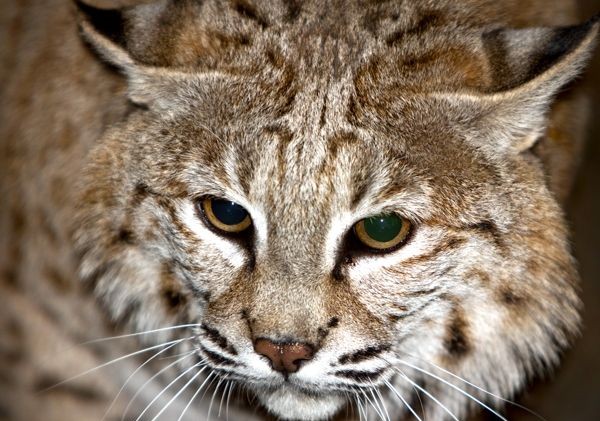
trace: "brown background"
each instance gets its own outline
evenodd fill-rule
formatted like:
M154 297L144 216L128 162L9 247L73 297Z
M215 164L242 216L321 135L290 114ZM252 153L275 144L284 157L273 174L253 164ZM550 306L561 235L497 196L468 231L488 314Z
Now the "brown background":
M583 280L584 322L583 336L578 340L573 350L568 352L560 369L545 382L538 382L520 401L549 421L600 421L600 211L600 47L597 47L592 63L586 75L586 83L593 99L588 141L576 184L567 209L569 219L574 230L573 243ZM582 19L586 19L600 12L600 0L582 0ZM508 409L508 418L512 421L526 421L540 419L519 409Z

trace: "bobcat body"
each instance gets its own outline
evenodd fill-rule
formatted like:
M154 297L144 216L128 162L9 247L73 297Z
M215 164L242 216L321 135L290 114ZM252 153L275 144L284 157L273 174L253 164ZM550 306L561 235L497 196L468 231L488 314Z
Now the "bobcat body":
M226 402L234 418L275 416L284 419L317 420L338 417L410 419L414 412L429 420L461 419L487 406L500 407L535 375L554 365L579 329L578 279L560 204L568 193L585 122L585 101L575 87L558 94L580 72L592 49L598 26L594 21L576 27L572 2L512 1L269 2L158 1L114 11L61 1L34 4L23 10L5 5L2 16L10 22L3 36L19 53L3 52L2 121L2 320L10 334L3 342L3 410L9 419L99 420L129 373L121 370L60 382L108 359L144 348L154 352L127 382L109 415L201 419ZM398 214L411 226L401 246L380 253L356 242L354 225L372 215ZM237 203L247 211L253 223L244 236L228 235L211 226L199 205L215 198ZM110 334L116 324L128 332L152 332L83 346L67 346ZM145 380L169 364L168 379ZM258 399L247 404L233 392L236 388ZM214 388L203 398L191 394L210 385ZM159 353L176 356L164 364ZM19 32L18 25L36 25Z

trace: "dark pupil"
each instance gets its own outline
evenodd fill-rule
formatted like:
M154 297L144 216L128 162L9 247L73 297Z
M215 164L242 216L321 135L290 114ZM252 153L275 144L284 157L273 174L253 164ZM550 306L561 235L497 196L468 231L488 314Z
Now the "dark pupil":
M234 202L222 200L214 199L212 201L212 210L214 215L223 223L227 225L235 225L241 223L246 217L248 215L246 210L241 206Z
M400 232L402 228L402 219L396 215L390 214L392 215L382 215L366 218L364 221L365 232L374 240L381 242L387 242L393 240Z

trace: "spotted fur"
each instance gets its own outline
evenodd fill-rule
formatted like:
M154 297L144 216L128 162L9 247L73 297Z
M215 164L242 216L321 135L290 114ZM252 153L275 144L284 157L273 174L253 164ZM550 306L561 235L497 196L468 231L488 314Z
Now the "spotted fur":
M487 405L502 407L532 377L554 366L579 330L578 275L569 249L568 232L560 205L569 189L585 119L585 101L574 82L592 51L599 24L594 20L575 27L572 2L516 1L225 1L163 0L119 9L98 9L85 2L60 5L40 28L13 44L41 46L14 59L11 83L2 87L3 196L9 199L2 207L2 297L7 301L11 332L9 354L28 355L30 376L13 380L0 409L14 419L100 419L115 392L114 379L101 376L102 386L68 382L23 404L30 395L83 370L78 362L124 353L134 345L105 343L95 348L77 347L73 373L40 362L45 351L31 341L49 319L57 338L41 343L80 342L92 332L105 336L117 325L132 333L176 325L197 325L140 338L146 347L189 337L169 351L190 356L173 369L195 373L200 360L207 367L195 380L230 381L258 398L254 403L233 402L233 417L246 418L260 405L259 417L311 420L341 417L356 393L366 418L383 417L382 404L394 419L408 418L417 385L436 398L422 398L424 420L463 418L482 409L450 385L462 388ZM414 225L405 245L390 253L374 253L351 245L352 225L361 219L382 212L398 212ZM253 218L251 233L242 239L221 235L206 224L194 203L205 196L227 198L242 205ZM315 357L300 362L298 372L281 375L252 346L261 337L279 343L304 343ZM50 6L36 5L13 13L15 25ZM172 378L141 396L137 416ZM199 399L189 411L190 419L206 416L210 403ZM189 401L182 396L164 415L175 420ZM63 394L68 405L50 412L54 394ZM488 391L465 386L451 372ZM127 398L111 409L122 416ZM155 361L141 371L150 375L157 371ZM124 394L131 397L137 390L133 384Z

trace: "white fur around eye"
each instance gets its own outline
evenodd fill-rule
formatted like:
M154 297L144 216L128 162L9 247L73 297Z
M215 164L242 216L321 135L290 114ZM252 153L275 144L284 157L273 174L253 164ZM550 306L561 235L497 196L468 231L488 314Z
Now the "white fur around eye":
M385 268L400 265L407 259L428 253L439 241L440 235L422 226L417 233L415 232L409 242L398 250L389 253L379 254L357 258L355 264L349 266L348 273L351 279L362 279L373 273Z
M341 215L334 217L330 223L330 227L325 241L324 256L324 264L326 268L333 268L336 264L336 257L338 248L341 246L341 242L345 234L352 226L354 222L354 214L348 212Z
M237 244L222 237L206 227L198 216L194 207L193 203L186 201L181 204L179 208L180 217L186 226L200 239L208 244L212 245L216 250L220 251L222 255L229 263L235 267L242 267L246 259L246 255L243 249Z

